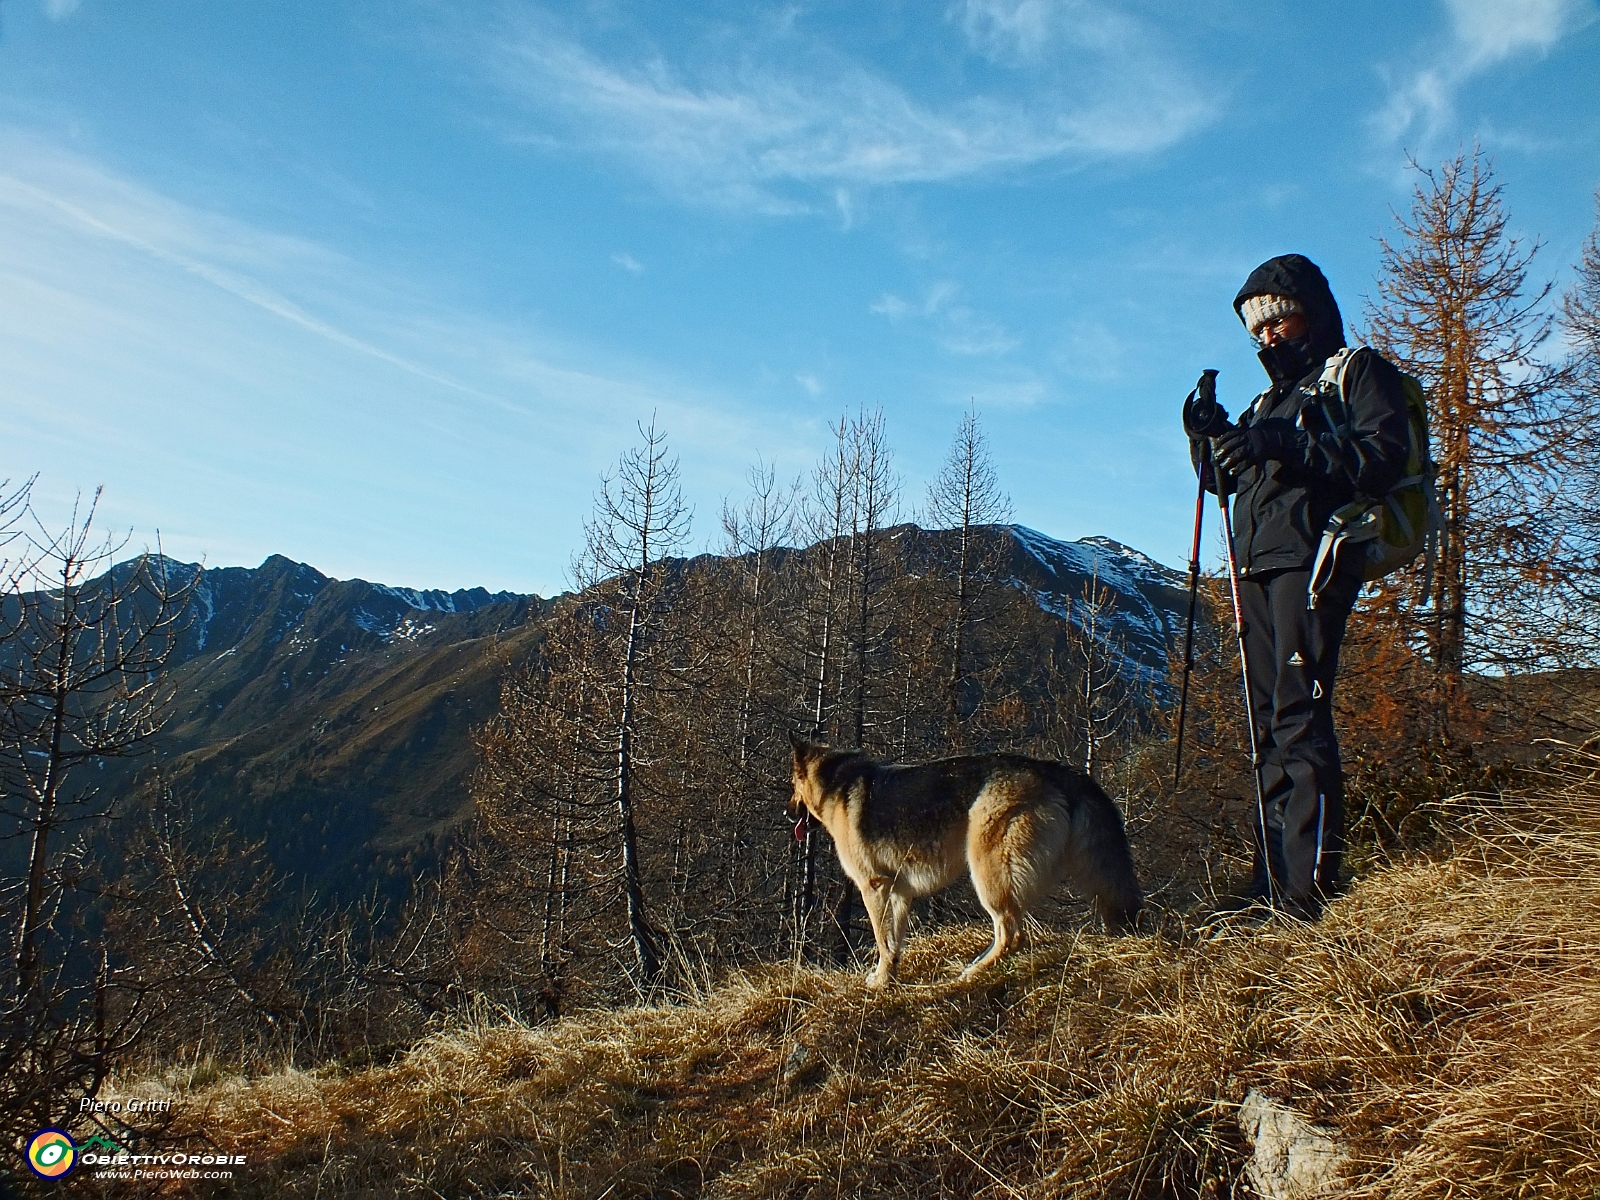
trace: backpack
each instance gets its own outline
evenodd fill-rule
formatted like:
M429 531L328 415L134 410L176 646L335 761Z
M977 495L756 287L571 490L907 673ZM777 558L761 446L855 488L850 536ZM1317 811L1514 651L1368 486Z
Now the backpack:
M1427 552L1426 571L1431 578L1443 518L1435 488L1436 465L1430 454L1426 398L1419 379L1400 371L1409 419L1409 445L1404 476L1381 497L1357 496L1330 516L1315 558L1309 587L1308 608L1314 608L1323 588L1331 581L1340 555L1358 549L1364 554L1363 581L1374 581L1413 561L1420 553ZM1352 424L1344 392L1344 376L1355 350L1346 346L1329 358L1316 387L1322 413L1335 439L1347 442L1352 436Z

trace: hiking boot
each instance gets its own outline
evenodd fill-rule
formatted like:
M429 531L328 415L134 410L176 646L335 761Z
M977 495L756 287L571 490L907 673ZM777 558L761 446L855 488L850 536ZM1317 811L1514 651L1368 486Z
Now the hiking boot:
M1316 895L1296 899L1286 898L1280 900L1277 907L1282 916L1310 924L1316 924L1320 919L1324 909L1324 900Z

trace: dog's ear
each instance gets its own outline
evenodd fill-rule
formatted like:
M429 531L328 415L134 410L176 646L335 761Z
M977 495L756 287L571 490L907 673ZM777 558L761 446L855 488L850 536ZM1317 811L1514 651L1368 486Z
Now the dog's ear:
M811 745L809 741L791 728L788 734L795 761L800 762L806 761Z

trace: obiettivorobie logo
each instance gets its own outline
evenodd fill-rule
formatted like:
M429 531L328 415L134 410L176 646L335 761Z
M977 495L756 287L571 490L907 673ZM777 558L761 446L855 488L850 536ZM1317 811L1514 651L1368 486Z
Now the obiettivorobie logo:
M27 1155L29 1166L37 1176L47 1179L58 1179L70 1174L77 1164L77 1148L65 1132L54 1128L46 1128L35 1134L28 1144Z
M48 1128L38 1132L30 1141L27 1150L28 1164L37 1176L48 1179L60 1179L70 1174L81 1163L94 1163L126 1152L124 1147L102 1136L97 1135L80 1144L75 1144L65 1132L59 1129Z
M69 1135L60 1129L46 1128L35 1134L28 1144L27 1155L29 1166L38 1177L51 1180L64 1178L80 1165L91 1167L203 1167L244 1165L247 1156L222 1154L188 1154L181 1152L166 1154L132 1154L123 1146L99 1134L75 1145Z

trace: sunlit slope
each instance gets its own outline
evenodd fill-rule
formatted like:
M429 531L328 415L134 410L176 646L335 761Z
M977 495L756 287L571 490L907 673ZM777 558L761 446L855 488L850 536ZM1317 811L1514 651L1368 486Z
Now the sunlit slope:
M978 928L913 938L901 987L869 995L857 971L827 972L776 963L688 1003L576 1016L538 1029L503 1023L487 1011L473 1027L442 1032L383 1067L215 1083L189 1096L186 1123L258 1163L240 1194L264 1196L1027 1196L1130 1197L1232 1195L1246 1152L1236 1108L1252 1086L1335 1128L1355 1164L1344 1195L1379 1197L1593 1197L1600 1186L1600 793L1586 758L1539 796L1454 801L1442 816L1460 832L1450 850L1393 864L1360 881L1320 924L1208 931L1173 918L1162 933L1123 939L1055 930L984 978L961 984L953 976L985 939Z

